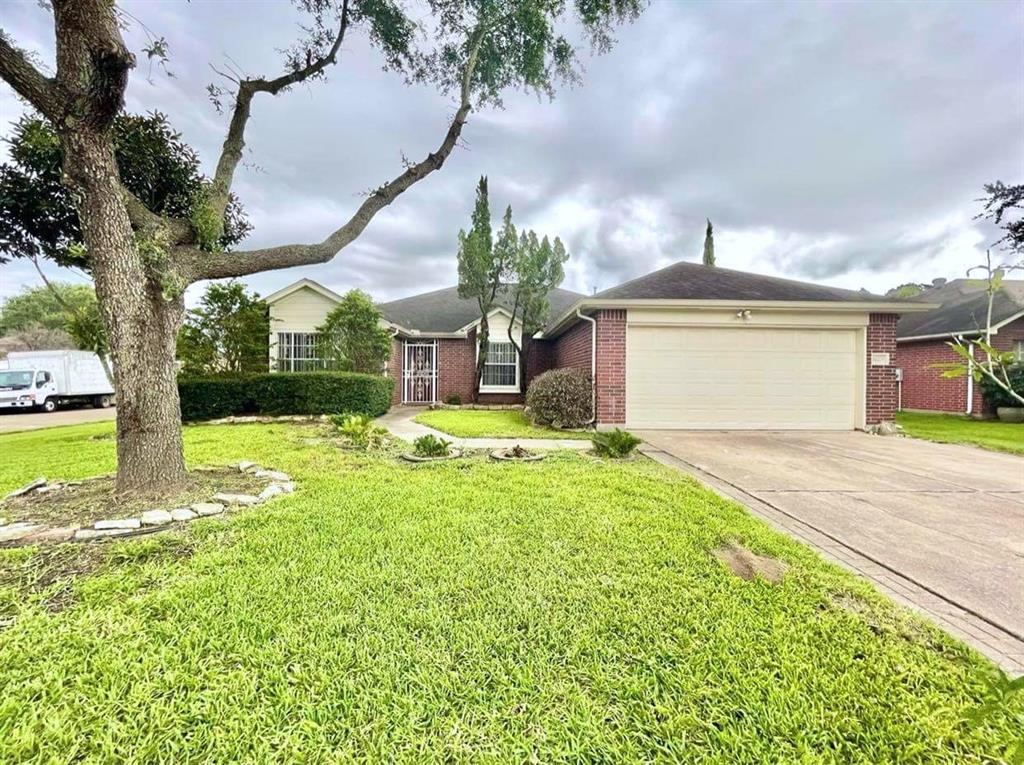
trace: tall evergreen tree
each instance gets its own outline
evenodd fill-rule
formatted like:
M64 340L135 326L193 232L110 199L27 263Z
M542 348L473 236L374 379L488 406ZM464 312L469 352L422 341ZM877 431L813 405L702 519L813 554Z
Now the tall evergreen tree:
M552 244L546 236L539 240L537 234L531 230L522 234L519 239L515 256L509 265L510 281L508 288L512 309L512 317L508 331L509 339L517 353L522 379L526 381L530 348L530 338L545 327L550 317L549 293L563 282L564 276L564 265L569 257L561 240L557 236ZM522 332L522 345L516 343L512 326L516 320L520 321Z
M704 243L703 254L703 264L707 266L716 266L715 259L713 233L713 228L710 219L707 219L707 225Z
M490 219L487 178L482 175L477 188L475 205L471 220L472 224L469 231L459 230L458 272L458 295L464 299L476 299L481 316L477 335L478 351L474 397L476 398L487 357L489 337L489 316L494 306L515 250L515 231L511 223L511 207L506 211L503 228L499 235L499 242L495 245ZM510 235L512 239L511 249L508 242Z

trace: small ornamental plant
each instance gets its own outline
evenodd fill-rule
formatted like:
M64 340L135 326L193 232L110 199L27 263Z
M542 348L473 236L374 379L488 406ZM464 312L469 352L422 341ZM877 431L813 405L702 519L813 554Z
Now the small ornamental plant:
M375 424L373 419L365 415L357 414L340 414L331 416L332 423L337 427L338 431L353 447L368 451L380 450L386 445L388 432L386 429Z
M594 433L591 437L595 452L602 457L623 458L631 454L643 440L626 431L617 428L612 431Z
M461 396L458 394L449 394L445 399L445 404L452 406L461 406L462 402Z
M429 434L415 439L413 454L418 457L435 458L448 456L450 453L451 442L433 435Z

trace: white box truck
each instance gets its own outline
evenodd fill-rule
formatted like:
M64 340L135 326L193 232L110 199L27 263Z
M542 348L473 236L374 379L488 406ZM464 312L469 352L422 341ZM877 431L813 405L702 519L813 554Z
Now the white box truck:
M105 408L114 404L114 392L98 356L92 352L73 350L11 352L5 359L0 360L0 412L22 409L52 412L59 406L86 403Z

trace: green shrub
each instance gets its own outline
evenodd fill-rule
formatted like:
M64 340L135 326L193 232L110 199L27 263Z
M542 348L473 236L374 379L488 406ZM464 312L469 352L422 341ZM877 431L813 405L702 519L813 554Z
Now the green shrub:
M616 458L625 457L632 453L642 440L628 432L617 428L612 431L594 433L591 438L595 452L601 456Z
M987 406L993 409L1000 407L1019 407L1023 405L987 377L982 377L981 386L982 394ZM1024 392L1024 364L1016 364L1008 368L1008 376L1011 387L1018 392Z
M577 428L586 425L592 418L592 395L591 378L588 372L569 368L548 371L534 378L527 391L526 400L527 413L534 423L540 425L549 425L556 428Z
M234 415L247 415L259 413L259 408L255 398L255 390L249 376L234 376L230 377L179 379L178 383L182 420L187 421L214 419Z
M445 398L445 403L449 405L456 406L460 406L462 403L461 395L457 394L451 394Z
M179 379L178 386L183 421L214 419L227 416L259 414L274 415L297 414L315 415L339 412L377 416L386 412L390 406L394 381L387 377L355 373L335 372L310 372L306 373L273 373L213 378Z
M388 431L384 428L376 425L371 417L359 414L343 414L341 415L332 415L330 419L337 428L340 434L350 442L356 448L372 451L382 449L387 443Z
M450 452L451 442L437 437L429 433L414 440L414 455L421 457L440 457L447 456Z

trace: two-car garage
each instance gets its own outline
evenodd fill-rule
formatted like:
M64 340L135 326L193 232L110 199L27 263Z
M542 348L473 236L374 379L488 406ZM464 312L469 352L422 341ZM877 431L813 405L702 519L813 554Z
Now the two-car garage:
M734 312L683 312L631 310L627 314L625 395L626 425L631 428L654 429L847 430L863 426L866 314L828 316L738 315Z

